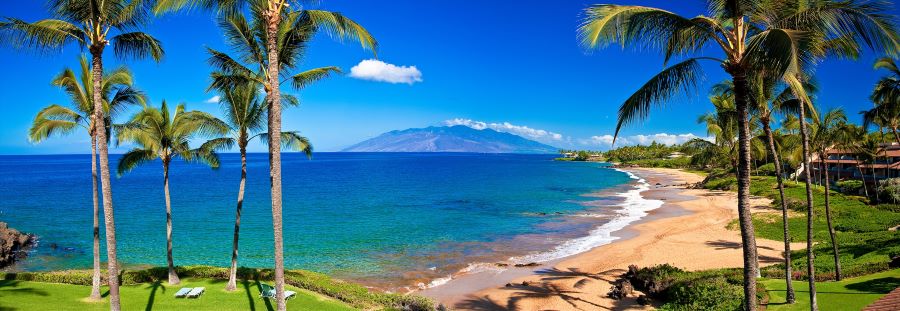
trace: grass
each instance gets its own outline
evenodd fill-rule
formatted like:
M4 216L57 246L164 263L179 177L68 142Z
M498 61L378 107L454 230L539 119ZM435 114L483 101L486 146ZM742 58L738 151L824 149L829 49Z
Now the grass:
M259 298L260 283L256 281L243 281L238 284L238 290L231 292L224 291L225 280L215 279L182 279L182 285L170 286L163 282L158 282L121 286L120 291L123 310L274 310L274 301ZM91 286L14 280L0 280L0 310L108 310L107 288L103 287L104 299L98 302L84 300L91 291ZM291 286L285 286L290 290L298 292L297 296L287 302L288 310L312 310L333 311L356 310L342 302ZM175 298L173 294L183 287L199 287L206 287L206 291L199 299Z
M900 268L855 278L849 278L839 282L820 282L816 283L818 305L822 311L833 310L860 310L900 285ZM794 282L797 301L793 304L785 304L785 285L783 280L769 279L761 282L765 286L770 299L766 310L770 311L793 310L809 310L808 286L806 282Z
M315 297L327 297L353 308L367 310L392 310L396 309L430 311L434 311L434 302L427 298L415 295L406 295L373 291L361 285L331 278L323 274L301 270L285 270L285 282L293 288L299 288ZM0 279L9 286L20 284L39 284L80 286L87 289L91 282L91 270L65 270L63 271L11 273L0 273ZM125 286L147 287L152 290L153 284L164 284L167 276L167 270L164 266L139 270L123 270L120 275L121 284ZM224 281L228 278L228 269L219 267L203 266L175 267L182 280L206 280L210 282L223 283L217 286L207 287L213 289L224 288ZM247 284L251 287L256 285L255 280L272 283L274 272L270 269L241 268L237 272L238 280L249 280ZM249 298L254 295L258 295L258 289L251 289L248 293L246 288L244 297ZM261 308L257 305L251 308L249 302L238 310ZM86 290L76 297L85 297L90 290ZM5 311L2 301L0 299L0 311ZM150 293L143 299L145 303L149 301ZM136 301L143 301L139 297Z
M832 190L829 198L839 251L843 275L847 277L858 276L886 270L891 257L900 254L900 232L887 229L900 224L900 213L891 205L868 205L859 197L847 196ZM813 190L815 215L814 223L816 279L827 280L833 279L834 270L833 253L824 211L824 187L816 186ZM790 239L795 242L806 242L806 203L805 184L787 181L785 185L786 202L792 210L788 221ZM754 225L757 237L779 241L783 239L782 219L780 213L754 214ZM780 210L780 205L775 178L766 176L753 176L751 183L751 194L768 197L774 200L773 206ZM801 250L792 252L792 265L796 278L805 278L806 252ZM763 269L764 276L775 278L782 274L780 264ZM713 181L709 184L721 183L732 176ZM730 225L737 231L737 220Z

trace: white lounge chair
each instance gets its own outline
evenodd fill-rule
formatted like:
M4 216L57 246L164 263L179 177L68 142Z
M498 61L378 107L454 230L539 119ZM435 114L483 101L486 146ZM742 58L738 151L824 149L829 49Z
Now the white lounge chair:
M274 299L276 296L276 291L274 287L266 284L262 282L261 287L260 297L265 298ZM285 300L295 297L297 293L295 291L285 290Z
M195 288L194 288L188 293L186 297L189 298L198 298L204 293L205 289L204 287L197 287Z
M178 298L183 298L187 296L193 289L194 288L188 288L186 287L181 289L175 293L175 297Z

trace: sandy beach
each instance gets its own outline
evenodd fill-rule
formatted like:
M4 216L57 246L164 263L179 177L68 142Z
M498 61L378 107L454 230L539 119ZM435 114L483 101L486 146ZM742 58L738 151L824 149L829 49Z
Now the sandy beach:
M646 198L664 201L663 206L650 212L648 216L626 228L612 233L621 239L589 251L533 267L480 272L461 276L445 284L418 293L431 297L456 310L645 310L653 307L638 305L633 297L622 300L615 300L605 297L613 281L632 264L642 267L666 263L689 270L697 270L743 266L739 231L727 229L728 224L737 218L736 193L691 189L679 185L701 181L703 176L672 169L635 168L628 171L644 179L651 185L651 189L640 193ZM761 266L782 261L783 242L757 239ZM769 199L755 198L752 205L761 207L768 205ZM771 209L754 208L754 212L777 212ZM802 243L795 243L792 249L803 249Z

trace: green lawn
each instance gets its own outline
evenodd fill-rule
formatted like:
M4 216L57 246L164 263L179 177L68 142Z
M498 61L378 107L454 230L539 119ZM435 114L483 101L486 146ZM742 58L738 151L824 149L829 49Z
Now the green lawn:
M164 283L121 286L122 310L274 310L274 301L259 298L259 283L252 281L239 282L237 292L224 292L225 280L211 279L182 279L182 284L177 286L169 286ZM90 286L11 280L0 280L0 310L76 310L80 311L93 310L109 310L107 299L101 302L87 302L83 299L90 294ZM289 286L288 289L298 292L297 296L287 302L288 310L320 310L324 311L355 310L355 309L339 301L308 291ZM198 299L174 298L175 292L182 287L199 287L206 287L206 292ZM104 286L104 297L107 292Z
M900 268L859 277L846 279L840 282L816 282L818 306L824 311L833 310L860 310L895 288L900 287ZM771 279L762 281L766 288L770 298L769 303L766 310L776 311L781 310L809 310L808 287L806 281L794 281L794 285L797 299L796 303L789 305L785 304L785 285L783 280Z

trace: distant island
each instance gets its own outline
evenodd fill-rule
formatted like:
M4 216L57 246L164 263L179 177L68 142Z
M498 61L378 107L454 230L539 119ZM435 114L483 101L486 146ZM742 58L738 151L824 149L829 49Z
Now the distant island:
M459 125L455 126L430 127L391 131L341 150L347 152L460 152L483 153L515 153L538 154L552 154L557 153L559 149L548 145L508 133L500 132L490 129L484 129L480 130L465 126Z

